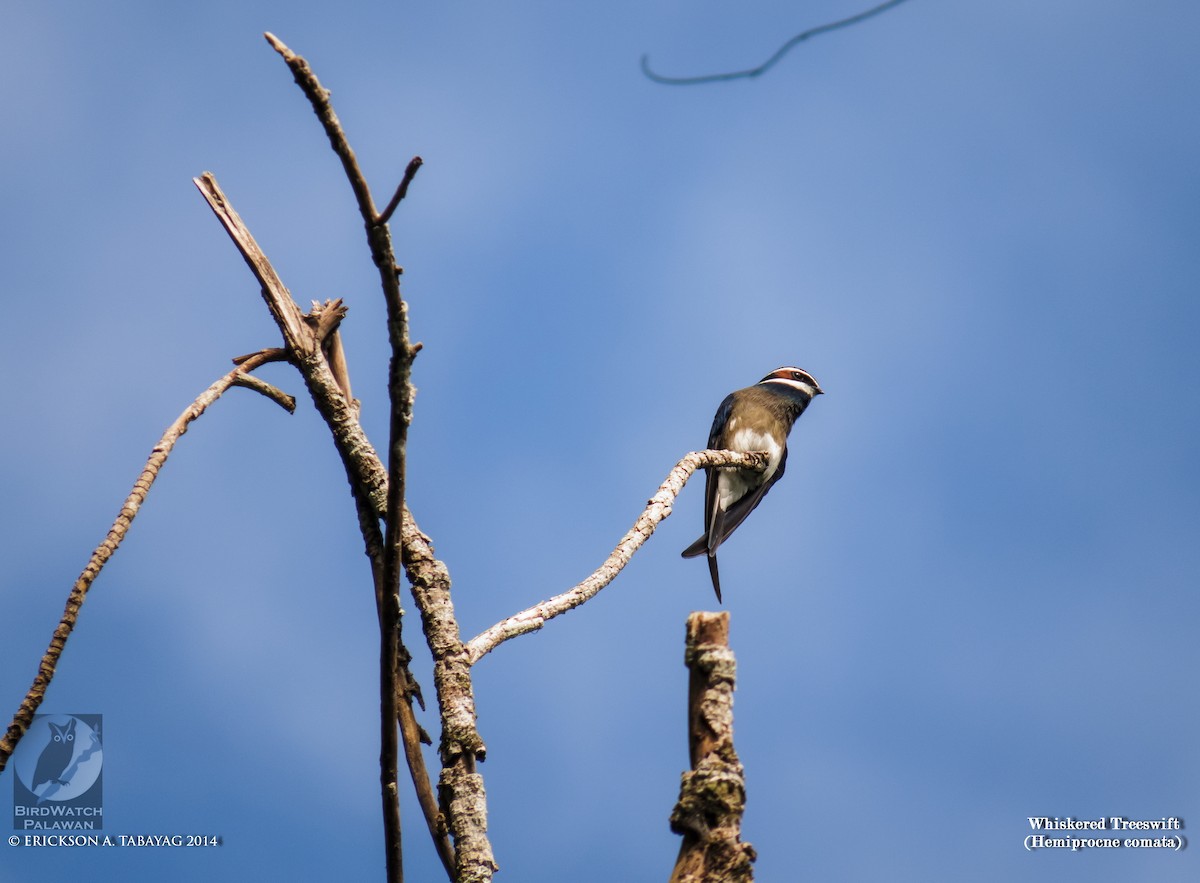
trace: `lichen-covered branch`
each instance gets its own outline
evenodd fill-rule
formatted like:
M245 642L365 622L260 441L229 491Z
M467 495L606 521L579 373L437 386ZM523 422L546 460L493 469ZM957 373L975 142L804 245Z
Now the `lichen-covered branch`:
M671 829L684 837L669 883L749 883L753 878L752 864L756 857L753 846L740 840L740 824L745 805L744 770L733 747L732 709L737 667L728 641L729 613L694 612L688 617L685 658L689 673L688 729L691 770L682 775L680 798L670 817Z
M419 688L407 669L408 655L401 643L400 648L404 658L397 659L399 683L395 685L397 694L395 704L406 761L429 833L450 880L454 881L455 865L453 848L448 839L421 748L422 741L429 742L412 709L412 702L415 697L424 707ZM365 544L365 552L370 562L376 593L377 612L382 622L382 608L386 585L384 577L384 540L377 515L366 500L356 497L360 528Z
M565 613L592 598L611 582L652 534L659 524L671 514L674 501L688 480L698 469L710 467L764 469L767 461L766 453L705 450L687 454L673 468L630 530L625 534L603 564L585 580L562 593L518 613L492 626L469 641L466 647L472 664L507 640L539 629L550 619Z
M404 695L398 703L400 729L407 763L429 834L449 879L455 881L455 854L446 829L445 819L439 808L422 752L422 740L428 743L428 738L416 718L412 705L412 695ZM414 681L402 686L411 688Z
M429 538L418 527L407 508L403 524L404 564L421 617L426 638L434 658L434 679L441 719L442 733L439 749L443 766L439 787L442 807L454 837L456 865L456 883L487 883L498 868L487 835L486 795L482 776L476 771L476 764L485 758L486 748L478 732L469 657L461 640L450 593L450 577L445 564L437 558Z
M69 593L63 615L53 634L33 682L0 743L0 772L4 769L10 756L27 730L54 676L58 661L75 626L80 610L95 579L122 542L154 482L176 443L186 431L191 422L196 419L232 385L245 385L287 407L286 399L291 399L268 384L244 382L249 372L272 360L271 354L265 351L247 357L236 367L202 392L168 428L153 449L148 460L105 538L96 549Z

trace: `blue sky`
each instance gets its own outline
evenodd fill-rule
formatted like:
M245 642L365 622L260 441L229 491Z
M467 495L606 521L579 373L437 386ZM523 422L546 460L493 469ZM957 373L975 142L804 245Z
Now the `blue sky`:
M656 86L637 67L643 52L663 74L702 73L757 64L791 34L862 8L839 2L441 5L235 2L5 5L0 56L8 122L0 131L0 286L8 306L1 483L0 704L9 716L25 692L70 588L164 427L237 356L280 340L248 272L189 180L211 169L300 302L342 296L351 308L343 332L368 434L382 445L386 429L384 309L349 191L307 104L260 33L270 29L315 66L382 201L415 153L426 162L393 224L419 354L409 482L411 507L450 568L463 636L579 581L601 562L680 455L702 446L720 398L784 363L808 368L827 390L795 428L787 477L721 552L723 584L740 671L734 725L750 788L744 828L762 880L1195 880L1196 851L1025 852L1029 815L1200 820L1200 727L1187 676L1200 664L1198 374L1200 12L1191 4L906 2L882 18L806 43L762 79L695 88ZM274 365L261 374L302 398L292 418L252 393L233 389L181 440L122 549L95 584L42 711L105 715L105 828L116 833L220 833L226 845L208 851L3 850L0 882L85 874L91 879L380 878L374 623L369 575L341 465L294 372ZM700 480L631 565L595 602L488 656L475 670L493 842L504 880L665 880L678 847L666 824L685 764L683 634L687 613L714 606L705 566L677 554L700 530ZM439 874L406 791L407 867L414 881ZM433 692L415 624L406 626L419 677Z

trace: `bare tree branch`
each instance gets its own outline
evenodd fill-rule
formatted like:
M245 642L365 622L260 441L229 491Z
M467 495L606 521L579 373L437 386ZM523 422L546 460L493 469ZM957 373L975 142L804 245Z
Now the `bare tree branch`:
M483 778L477 771L477 763L486 757L486 748L477 728L470 664L465 646L461 641L450 592L450 576L445 564L437 559L430 540L418 527L407 508L403 524L404 564L422 620L423 629L434 660L434 678L442 729L439 751L443 766L439 782L440 802L454 836L456 864L455 883L487 883L498 869L487 834L487 806Z
M676 464L630 530L622 538L604 563L585 580L562 593L518 613L492 626L469 641L466 646L471 665L507 640L542 628L546 621L567 612L593 597L613 580L664 519L671 514L673 503L687 481L698 469L712 467L765 469L768 454L707 450L689 453Z
M904 2L904 0L888 0L888 1L849 17L809 29L796 35L783 44L777 51L764 62L756 67L739 71L707 75L684 77L670 77L657 74L650 68L648 55L643 55L641 61L642 71L647 78L659 83L671 85L690 85L746 78L755 78L769 70L793 48L800 43L818 35L860 23Z
M442 721L441 754L444 768L439 781L440 801L454 839L457 883L488 881L496 868L486 831L486 800L482 778L474 766L486 753L475 724L475 710L469 667L450 603L448 570L435 558L428 538L417 529L406 507L402 530L403 560L435 663L435 682ZM388 474L355 417L319 346L302 342L303 353L292 351L292 359L303 376L317 408L331 431L357 500L360 495L374 513L387 513ZM262 253L209 172L194 180L243 255ZM272 272L258 277L272 282L263 295L269 302L291 296ZM431 831L438 829L433 819L427 819ZM387 236L387 226L374 228Z
M329 100L329 94L303 57L297 55L269 32L264 37L285 60L325 130L334 152L341 160L365 226L369 248L379 272L387 306L389 339L392 351L389 369L390 418L387 473L389 478L384 510L385 530L379 613L381 644L381 767L389 880L402 881L399 808L396 787L398 745L396 727L398 716L402 726L411 723L397 705L407 703L409 698L398 699L398 660L408 655L401 642L401 615L399 595L402 549L400 539L405 502L407 429L411 422L415 390L411 382L411 366L417 350L409 342L407 311L399 286L399 271L387 222L405 195L422 161L418 156L410 162L395 194L382 214L377 213L368 183ZM417 734L409 731L405 739L411 745ZM348 376L344 385L346 399L350 398ZM412 678L406 671L402 680L407 684ZM415 780L419 792L423 784Z
M97 547L69 594L63 615L53 634L33 682L0 743L0 772L4 769L10 756L27 730L55 674L57 663L76 624L80 610L95 579L122 542L155 480L177 442L197 418L231 386L238 384L248 386L287 407L281 398L292 398L263 383L251 384L244 381L249 372L271 360L269 353L263 352L245 358L240 364L201 393L168 428L153 449L149 458L103 542Z
M382 697L386 713L390 709L390 739L384 739L393 778L396 765L396 724L399 707L408 703L398 698L398 663L401 652L409 658L400 641L401 619L400 588L403 551L400 537L406 504L407 429L411 423L415 391L411 381L411 370L415 352L409 341L407 307L401 295L390 233L384 224L368 225L367 236L376 260L394 269L383 275L382 282L387 305L389 341L391 349L388 386L389 400L388 492L385 525L384 581L387 594L380 625L383 642L381 650L381 672L391 677L381 683ZM403 679L406 684L412 678L406 671ZM400 197L388 208L393 211ZM410 743L414 734L409 732Z
M496 867L486 832L486 800L482 777L476 771L476 762L484 757L485 748L476 728L474 700L469 667L453 611L448 570L434 555L430 541L416 526L404 502L405 442L415 391L411 382L411 363L421 344L409 343L406 306L399 289L400 268L396 261L387 222L404 196L422 161L418 156L411 161L395 194L383 213L376 212L369 187L324 89L306 61L269 33L264 36L284 59L310 102L347 174L366 228L373 261L378 268L388 310L389 337L393 353L389 371L389 395L391 403L391 430L388 471L384 476L385 504L377 509L386 515L385 588L398 587L398 562L407 570L427 641L434 658L434 675L442 726L440 752L444 769L439 781L442 806L454 837L457 882L489 881ZM437 828L425 810L431 833Z

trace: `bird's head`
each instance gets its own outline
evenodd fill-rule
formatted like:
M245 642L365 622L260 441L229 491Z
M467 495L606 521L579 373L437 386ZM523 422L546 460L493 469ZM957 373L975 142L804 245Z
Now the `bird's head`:
M784 387L800 392L811 398L824 393L814 377L805 370L790 366L784 366L773 371L760 380L758 385L766 386L768 389Z

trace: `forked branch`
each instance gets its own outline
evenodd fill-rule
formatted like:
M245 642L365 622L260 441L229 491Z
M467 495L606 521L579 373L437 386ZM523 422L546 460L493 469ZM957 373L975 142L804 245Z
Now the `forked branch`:
M250 232L221 189L214 175L206 172L193 180L260 283L263 296L284 337L289 356L297 366L308 387L318 411L329 426L353 487L361 487L377 513L386 512L387 473L357 419L352 402L348 401L323 351L317 332L306 324L299 308Z
M388 383L390 411L387 468L388 484L383 506L376 509L385 520L382 555L375 572L381 643L380 665L381 719L381 777L383 790L388 880L402 880L401 836L396 777L397 753L396 723L398 718L404 731L410 767L435 844L446 861L444 836L439 838L426 795L428 780L414 765L413 751L419 729L411 712L411 695L400 696L402 681L406 693L411 679L405 667L408 654L401 641L401 615L399 593L402 564L401 532L405 503L407 430L410 424L415 390L411 382L411 366L417 350L409 341L406 305L400 292L398 268L387 222L405 195L422 162L418 156L409 163L402 181L382 214L377 212L369 186L323 86L304 58L296 54L269 32L264 37L284 59L320 121L336 155L340 158L363 220L372 259L378 269L386 303L391 357ZM348 377L342 386L350 399ZM377 530L373 525L364 536Z

